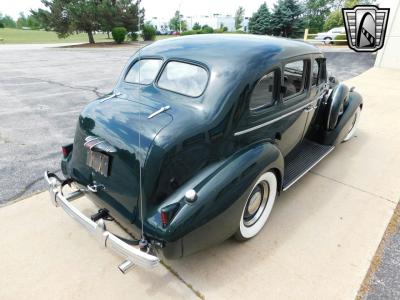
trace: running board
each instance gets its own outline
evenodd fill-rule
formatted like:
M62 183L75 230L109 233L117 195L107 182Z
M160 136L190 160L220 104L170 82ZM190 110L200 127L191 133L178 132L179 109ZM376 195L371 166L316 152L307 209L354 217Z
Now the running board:
M285 166L283 186L283 191L287 190L290 187L316 165L336 147L328 145L322 145L308 140L304 140L301 144L294 149L285 159Z

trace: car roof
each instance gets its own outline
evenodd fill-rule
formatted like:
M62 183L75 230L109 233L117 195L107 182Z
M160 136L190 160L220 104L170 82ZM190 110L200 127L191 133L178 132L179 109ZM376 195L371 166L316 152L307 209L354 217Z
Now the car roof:
M171 38L158 41L145 47L141 51L141 55L146 56L161 56L166 59L171 58L177 58L200 61L210 66L217 66L220 64L224 64L228 61L232 63L249 63L253 61L256 63L261 59L272 59L276 60L314 53L322 53L319 49L312 45L305 42L291 39L257 35L245 34L201 34L195 35Z

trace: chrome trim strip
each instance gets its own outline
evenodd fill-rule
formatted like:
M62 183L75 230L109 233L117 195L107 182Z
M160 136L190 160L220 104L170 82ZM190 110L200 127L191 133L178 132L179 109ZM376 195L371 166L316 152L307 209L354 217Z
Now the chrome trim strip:
M301 178L309 171L315 166L324 158L330 153L334 150L335 146L332 146L329 151L328 151L320 158L313 164L303 172L294 180L287 186L283 188L283 191L286 191L288 189Z
M314 102L312 102L312 101L294 110L279 117L274 119L258 125L241 131L234 133L234 136L238 136L244 134L258 129L274 123L295 113L304 109Z
M46 170L44 177L48 185L51 200L54 205L62 207L66 213L80 224L90 233L95 236L102 246L109 248L126 260L130 262L129 267L133 264L142 266L143 267L151 268L155 267L159 264L160 260L159 258L155 256L142 251L128 244L110 232L106 230L103 218L95 222L86 216L78 209L70 203L69 199L78 197L77 191L67 195L63 195L60 190L60 182L53 177L49 177L49 174ZM83 196L85 191L80 190L78 195ZM124 266L124 271L128 269L127 265Z

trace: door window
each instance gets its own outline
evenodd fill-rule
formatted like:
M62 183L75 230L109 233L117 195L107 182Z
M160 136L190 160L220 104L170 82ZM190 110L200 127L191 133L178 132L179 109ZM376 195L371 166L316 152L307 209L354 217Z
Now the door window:
M269 107L273 105L276 99L275 95L276 95L275 91L276 81L276 72L272 71L261 78L255 86L250 99L250 109L253 110L257 110L257 109Z
M320 65L319 61L315 60L313 60L312 73L312 86L314 86L318 85L319 81L319 73Z
M286 64L284 68L284 99L288 98L301 93L304 89L304 70L305 62L302 60L296 61Z

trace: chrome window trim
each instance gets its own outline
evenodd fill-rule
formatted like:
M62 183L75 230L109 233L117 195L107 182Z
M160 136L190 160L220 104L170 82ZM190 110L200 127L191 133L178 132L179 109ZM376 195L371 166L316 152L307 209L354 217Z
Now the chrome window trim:
M311 101L304 105L292 111L274 119L266 122L247 129L237 132L234 133L234 136L238 136L244 134L258 129L274 123L295 113L306 108L307 107L314 102Z

